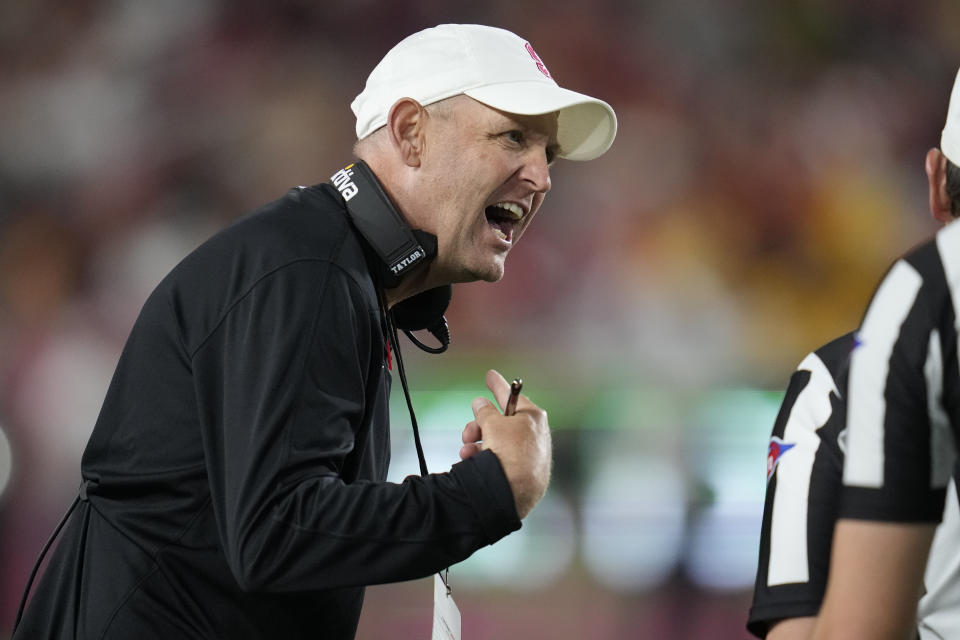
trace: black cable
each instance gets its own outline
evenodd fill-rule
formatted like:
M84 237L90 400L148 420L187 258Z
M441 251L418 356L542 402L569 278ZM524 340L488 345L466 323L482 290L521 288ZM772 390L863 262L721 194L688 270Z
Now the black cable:
M419 432L418 425L414 410L406 376L399 342L398 331L389 312L387 312L387 318L390 334L390 340L392 341L402 386L411 421L421 474L423 476L427 476L428 472Z
M403 390L411 421L419 464L422 478L429 475L422 446L417 422L405 373L399 342L397 329L389 311L385 313L390 336L396 356L397 364ZM449 582L449 566L444 571L437 574L441 578L449 597L452 592ZM432 351L428 348L423 349L434 353L440 353L447 348L445 344L442 350ZM409 337L413 338L410 333L405 331ZM449 343L449 337L446 342Z
M421 475L425 477L428 473L426 462L419 433L419 429L411 399L400 347L398 332L393 314L388 307L382 286L377 286L378 301L380 306L382 328L386 337L388 350L392 349L396 354L397 365L406 402L410 416Z
M15 632L20 623L31 588L34 581L45 556L49 549L81 499L79 494L74 500L61 520L41 550L38 558L34 565L29 577L16 614L15 620L11 634Z

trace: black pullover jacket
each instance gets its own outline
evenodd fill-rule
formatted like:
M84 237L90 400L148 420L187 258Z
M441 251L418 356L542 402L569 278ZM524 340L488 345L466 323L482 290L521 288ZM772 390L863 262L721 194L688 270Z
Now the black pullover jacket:
M72 516L31 599L15 638L150 639L354 638L365 585L421 578L461 560L520 527L508 482L495 455L485 451L441 474L408 477L402 484L385 482L390 456L388 401L391 380L377 294L361 238L351 226L339 195L330 185L296 189L213 236L174 268L147 300L126 344L80 466L86 495Z

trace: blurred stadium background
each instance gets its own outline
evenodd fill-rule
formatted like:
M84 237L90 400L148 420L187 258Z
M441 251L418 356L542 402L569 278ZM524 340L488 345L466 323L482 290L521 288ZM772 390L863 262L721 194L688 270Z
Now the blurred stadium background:
M455 342L447 355L433 358L404 345L431 470L444 470L458 458L459 434L488 367L525 379L527 393L550 412L556 447L555 478L547 497L517 534L452 569L451 578L464 620L464 638L741 638L753 576L764 486L767 435L793 366L811 349L853 327L888 262L935 230L927 210L922 154L937 143L960 54L960 5L950 0L829 0L490 1L469 6L432 0L276 0L269 3L246 0L25 0L0 7L0 637L6 637L35 555L75 493L79 459L122 345L143 300L169 268L219 227L295 185L321 182L348 160L354 136L350 102L374 64L400 37L440 22L477 22L506 27L530 40L560 83L604 98L617 109L621 130L612 150L595 163L557 163L553 190L499 285L460 285L448 314ZM370 588L358 638L428 638L433 585L424 581ZM408 416L396 389L393 480L417 471Z

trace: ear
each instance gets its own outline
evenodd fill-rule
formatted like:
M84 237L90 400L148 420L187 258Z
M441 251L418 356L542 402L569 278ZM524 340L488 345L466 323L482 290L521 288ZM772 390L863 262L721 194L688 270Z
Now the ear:
M925 168L928 179L929 205L931 213L935 219L942 223L952 222L951 202L946 190L946 158L939 149L933 148L927 151L925 162Z
M388 116L387 125L392 147L397 150L404 164L413 167L419 167L423 145L423 137L425 122L427 114L423 106L411 98L401 98L392 106Z

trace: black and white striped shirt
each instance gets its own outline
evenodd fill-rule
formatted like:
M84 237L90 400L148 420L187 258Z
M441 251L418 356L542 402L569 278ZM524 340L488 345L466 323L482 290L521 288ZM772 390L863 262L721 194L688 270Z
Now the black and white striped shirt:
M747 629L763 638L773 622L785 618L817 615L825 590L834 522L840 516L893 520L912 506L934 521L944 518L936 533L924 581L925 593L918 606L918 628L921 639L960 637L960 516L953 463L951 423L945 399L957 397L957 344L951 288L947 285L950 261L939 261L940 247L953 247L954 255L960 255L960 232L918 248L891 270L876 296L887 296L882 306L872 305L856 342L853 333L831 342L805 358L791 379L772 433L768 456L768 481L756 585ZM902 465L900 444L918 420L903 411L910 404L898 395L922 392L920 429L930 432L927 460L914 464L915 473L924 474L936 471L922 500L903 496L891 484L843 490L844 453L862 463L861 440L849 444L846 437L848 383L847 378L851 349L860 363L860 378L876 380L881 368L875 362L861 358L882 344L877 335L893 336L882 378L893 381L877 394L885 405L876 415L884 416L884 432L896 417L906 435L893 436L883 455L893 465ZM914 280L913 295L902 295L903 274L910 272L931 274ZM913 358L893 352L913 344L926 347ZM884 489L904 500L885 509ZM857 402L864 403L863 387L857 387ZM888 413L886 405L892 403L897 411ZM907 310L893 312L898 302ZM923 330L924 321L933 328Z
M960 374L958 370L956 301L960 300L960 224L950 224L927 242L894 264L876 291L863 320L851 358L848 400L848 445L843 477L845 487L840 517L901 522L938 522L942 516L946 491L956 459L955 435L960 427Z
M757 578L747 625L748 631L764 638L772 623L783 618L816 616L825 592L834 524L838 513L843 461L844 398L849 355L855 340L851 333L831 342L805 357L791 377L771 434L767 462L767 491L762 525Z

